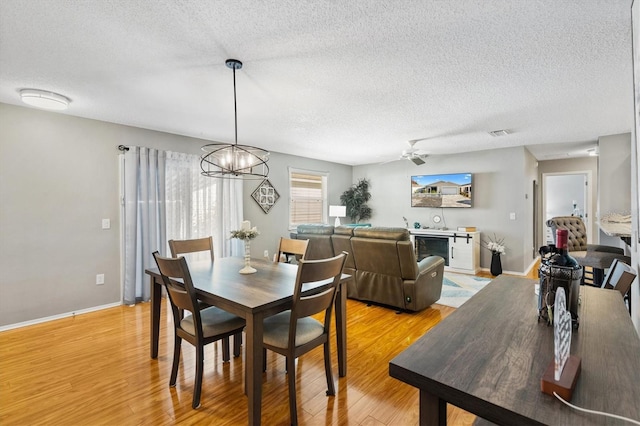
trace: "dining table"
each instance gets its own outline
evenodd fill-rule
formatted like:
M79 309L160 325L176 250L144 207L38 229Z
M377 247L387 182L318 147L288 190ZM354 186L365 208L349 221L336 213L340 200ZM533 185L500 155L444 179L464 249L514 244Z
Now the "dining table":
M251 259L251 265L257 272L250 274L242 274L238 272L244 265L245 259L238 257L216 258L214 262L208 261L187 261L198 299L246 319L245 333L246 337L245 348L246 392L248 399L248 424L257 425L261 423L262 376L263 354L262 347L264 318L291 308L298 266L294 264L276 262L260 259ZM335 302L335 319L339 377L345 377L347 372L346 346L346 284L352 277L347 274L342 274ZM157 359L163 280L157 268L150 268L145 271L150 277L151 294L150 325L151 358ZM311 291L323 283L318 283L307 286L305 291Z

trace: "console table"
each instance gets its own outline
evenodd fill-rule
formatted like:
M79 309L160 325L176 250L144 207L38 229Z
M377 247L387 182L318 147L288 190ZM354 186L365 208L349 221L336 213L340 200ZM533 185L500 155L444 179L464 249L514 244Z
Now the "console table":
M471 232L451 230L427 229L409 229L411 240L414 244L417 260L419 261L430 255L442 256L445 260L445 270L472 274L476 274L480 269L480 253L481 239L480 232Z
M404 351L389 362L389 372L391 376L419 389L420 395L419 409L420 425L446 424L446 404L450 403L494 423L506 425L623 425L621 421L576 411L540 390L540 380L553 356L554 337L553 328L537 321L537 298L534 292L535 281L501 275ZM611 413L638 420L640 415L640 340L618 291L582 286L580 290L581 303L579 307L580 328L572 334L571 354L581 357L582 369L571 403L581 407Z

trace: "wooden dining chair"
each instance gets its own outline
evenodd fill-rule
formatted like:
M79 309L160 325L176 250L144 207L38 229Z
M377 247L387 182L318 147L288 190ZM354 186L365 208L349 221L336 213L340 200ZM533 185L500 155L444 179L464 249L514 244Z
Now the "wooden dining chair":
M169 240L168 242L172 257L176 258L180 255L209 251L212 263L214 260L214 253L212 236L204 237L205 238L182 240ZM242 343L242 334L234 335L234 356L239 356ZM211 306L199 300L199 304L202 309Z
M182 240L169 240L168 242L172 257L177 258L181 254L186 254L206 251L210 252L211 261L214 261L214 257L213 240L211 236L205 238Z
M295 371L295 359L320 345L324 345L324 359L327 384L327 395L336 395L331 367L330 342L330 330L331 314L347 253L343 252L333 258L317 260L301 260L298 267L292 302L292 309L266 318L263 323L264 328L263 347L263 371L266 370L266 349L286 356L288 380L290 413L290 424L297 424L296 384ZM327 281L324 285L311 291L305 292L305 286L310 283L317 283ZM321 322L311 316L321 313L324 317Z
M200 309L187 263L183 256L176 259L163 257L156 251L153 254L169 297L173 315L174 333L174 347L173 362L170 380L170 387L175 386L180 358L182 340L186 340L196 348L196 371L192 404L193 409L200 407L200 400L204 361L204 346L219 340L223 340L223 361L229 361L229 337L242 332L245 325L245 320L214 306L203 309ZM184 311L191 312L184 317Z
M304 258L306 254L308 246L308 240L303 240L283 238L281 236L277 253L276 261L281 262L285 262L290 263L289 255L296 256L296 260L298 261Z

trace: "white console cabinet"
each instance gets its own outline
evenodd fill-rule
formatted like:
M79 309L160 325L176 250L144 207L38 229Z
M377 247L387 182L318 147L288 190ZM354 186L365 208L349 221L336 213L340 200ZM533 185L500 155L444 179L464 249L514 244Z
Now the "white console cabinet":
M418 261L430 255L437 255L445 258L445 270L474 274L480 271L480 262L479 264L481 240L480 232L471 232L451 230L427 229L409 229L410 233L410 237L413 243Z

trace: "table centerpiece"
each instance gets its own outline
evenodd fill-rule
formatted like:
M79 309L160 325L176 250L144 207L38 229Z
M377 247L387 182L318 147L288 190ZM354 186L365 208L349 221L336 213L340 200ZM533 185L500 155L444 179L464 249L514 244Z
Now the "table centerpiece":
M244 241L245 250L244 259L244 267L238 273L245 274L251 274L256 272L255 268L251 267L250 262L250 241L258 236L259 232L256 227L251 227L250 221L246 220L242 222L242 226L240 230L235 230L231 231L231 238L240 239Z

